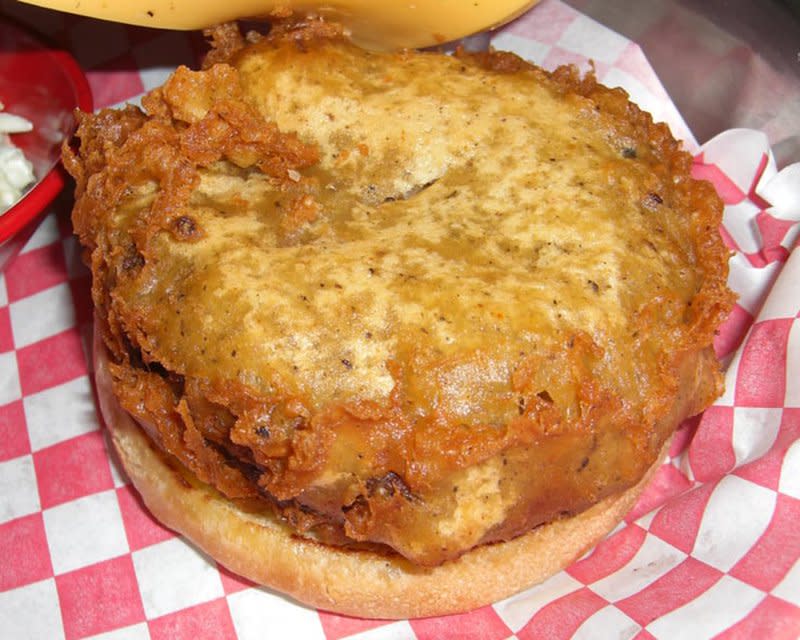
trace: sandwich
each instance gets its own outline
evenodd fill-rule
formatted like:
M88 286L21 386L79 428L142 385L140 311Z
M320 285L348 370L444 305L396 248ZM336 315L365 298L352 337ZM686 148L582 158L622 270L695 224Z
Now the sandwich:
M225 24L209 33L212 47L201 70L179 69L138 106L80 115L76 144L64 150L65 165L76 179L75 227L93 275L96 374L101 410L120 460L152 513L227 567L311 606L357 616L401 618L460 612L507 597L558 572L607 535L632 508L683 420L704 410L723 390L712 344L715 332L731 307L726 252L718 232L722 205L712 186L690 177L691 158L665 128L631 103L622 89L608 89L570 66L547 72L509 53L372 52L358 48L335 24L310 19L277 21L265 36Z

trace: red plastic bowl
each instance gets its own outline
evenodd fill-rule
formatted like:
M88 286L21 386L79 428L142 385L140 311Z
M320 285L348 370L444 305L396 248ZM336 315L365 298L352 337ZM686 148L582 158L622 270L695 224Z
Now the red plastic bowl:
M75 127L73 112L76 107L89 112L93 107L91 91L86 78L79 65L69 53L46 43L16 24L0 19L0 99L7 112L25 117L33 123L33 132L12 135L13 142L22 149L33 165L37 182L10 208L0 215L0 270L4 267L19 250L35 228L34 222L65 185L66 177L59 163L61 143L73 133Z

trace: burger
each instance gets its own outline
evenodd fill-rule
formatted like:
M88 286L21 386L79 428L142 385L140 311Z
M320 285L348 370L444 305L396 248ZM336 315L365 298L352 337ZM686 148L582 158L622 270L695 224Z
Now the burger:
M691 158L661 125L630 102L623 90L606 88L569 66L548 73L509 53L369 52L354 46L336 25L318 20L277 21L268 33L242 35L235 24L209 32L212 48L201 71L180 68L138 106L80 115L76 145L64 149L65 164L76 180L75 227L93 275L96 373L101 409L120 460L150 510L229 569L316 607L358 616L400 618L460 612L509 596L561 570L613 529L634 504L681 421L705 409L722 391L711 340L733 303L726 285L728 256L718 233L722 204L710 185L690 178Z

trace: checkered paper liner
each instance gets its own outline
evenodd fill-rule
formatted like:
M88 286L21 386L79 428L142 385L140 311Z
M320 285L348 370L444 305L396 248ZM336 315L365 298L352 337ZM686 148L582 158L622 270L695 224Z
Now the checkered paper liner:
M628 519L591 553L543 584L508 599L459 616L390 622L350 618L306 608L231 574L151 518L110 453L96 412L90 370L91 319L90 280L69 225L70 194L63 194L0 280L0 635L4 638L203 638L420 639L446 638L507 639L607 637L632 638L795 638L800 636L800 254L795 250L800 224L800 164L777 171L765 135L750 130L729 131L699 148L637 46L555 0L545 2L490 38L493 44L550 67L567 62L585 66L591 57L600 81L623 86L696 153L695 175L712 181L726 203L723 234L732 251L730 284L741 297L714 345L727 365L726 393L711 408L680 430L668 458ZM161 83L177 63L195 64L203 44L194 36L137 29L54 14L0 0L0 8L68 46L88 70L98 107L117 104Z

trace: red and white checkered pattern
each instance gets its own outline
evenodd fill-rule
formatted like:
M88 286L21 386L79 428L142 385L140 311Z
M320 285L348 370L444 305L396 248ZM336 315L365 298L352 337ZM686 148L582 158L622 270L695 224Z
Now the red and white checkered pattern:
M701 417L684 424L664 465L626 522L587 556L543 584L501 602L460 616L393 622L355 619L305 608L229 573L153 520L110 454L94 407L88 351L91 322L90 281L69 228L69 193L59 199L20 255L0 278L0 634L5 638L64 638L167 639L240 638L399 639L470 638L490 640L549 638L795 638L800 636L800 293L800 254L795 250L800 218L800 164L778 172L763 134L733 130L700 148L694 173L713 181L726 203L724 235L735 253L730 282L740 295L739 304L717 338L717 350L728 361L726 394ZM195 37L104 24L51 13L0 0L0 7L68 45L87 68L98 107L116 104L158 84L177 63L194 64L201 46ZM534 11L493 36L493 43L549 66L593 58L600 80L622 84L679 135L693 142L638 47L555 0L546 0Z
M540 5L493 35L491 43L496 49L513 51L539 65L551 69L563 64L575 64L585 72L593 66L598 80L609 86L621 86L629 93L633 101L652 114L655 120L667 122L676 138L684 141L687 149L693 152L697 150L697 144L693 135L672 102L639 46L620 35L600 25L592 19L556 0L544 0Z

